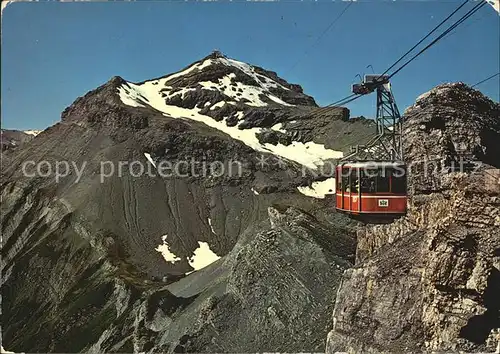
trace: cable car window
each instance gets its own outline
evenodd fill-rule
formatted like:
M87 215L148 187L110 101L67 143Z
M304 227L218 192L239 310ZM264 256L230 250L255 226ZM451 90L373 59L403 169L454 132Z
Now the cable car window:
M348 192L350 191L349 184L349 170L348 168L344 168L343 167L341 176L342 180L342 187L344 192Z
M378 173L378 169L364 169L360 171L361 173L361 192L364 193L375 193L376 189L376 178Z
M391 184L391 191L392 193L401 194L405 194L407 190L406 183L406 174L401 171L402 170L392 169L391 172L392 179Z
M336 181L336 191L342 191L342 176L341 169L342 168L338 167L336 169L336 177L335 175Z
M360 180L358 172L358 169L354 168L351 171L350 176L352 177L350 178L351 184L351 191L354 193L358 193L359 191L360 184Z
M379 193L386 193L390 192L390 175L387 170L386 168L382 167L383 168L379 168L379 169L376 180L376 192Z

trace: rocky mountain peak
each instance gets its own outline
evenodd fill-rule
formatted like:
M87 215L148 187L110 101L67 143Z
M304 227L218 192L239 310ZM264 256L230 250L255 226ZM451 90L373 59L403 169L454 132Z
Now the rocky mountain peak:
M142 82L137 84L127 83L120 92L122 100L144 106L151 105L151 96L159 95L166 104L186 108L213 109L220 108L226 104L241 107L280 107L303 106L316 106L313 98L304 94L300 86L290 84L281 78L274 72L233 59L226 57L219 53L215 52L208 56L175 73L155 79Z
M450 83L440 85L418 97L415 104L407 109L404 117L404 143L406 160L411 162L413 172L410 176L413 188L422 191L438 190L443 187L442 180L448 173L465 168L473 169L474 165L484 164L500 168L500 146L497 141L500 134L500 105L463 83Z
M79 98L62 113L62 121L73 121L82 126L105 126L111 129L112 137L121 140L125 130L138 132L158 126L158 133L147 142L146 151L163 151L166 145L166 131L162 135L167 117L176 120L176 124L186 127L201 124L228 135L256 151L274 154L312 168L322 165L325 159L337 158L343 154L337 148L343 149L360 136L366 137L372 127L359 121L349 121L349 109L335 107L323 109L319 112L313 99L303 93L301 86L290 84L282 79L274 72L226 57L220 54L214 53L173 74L137 83L128 82L117 76L103 85Z
M65 109L61 116L63 121L77 121L81 124L102 124L114 127L125 127L136 130L145 128L148 124L146 117L159 116L188 119L203 117L204 122L211 121L209 125L213 126L215 122L223 122L224 128L233 127L242 130L257 128L266 130L257 136L261 143L276 144L280 142L287 145L294 141L305 143L315 138L322 143L334 146L343 144L354 136L346 136L334 141L322 140L322 134L311 135L312 127L326 127L339 120L347 121L349 117L349 109L335 107L316 112L317 105L312 97L304 94L302 88L298 85L288 83L274 72L230 58L215 52L177 72L165 76L136 83L129 82L120 77L116 76L103 85L79 98L69 107ZM338 127L332 127L331 131L338 131Z
M203 59L203 60L210 59L226 58L226 57L222 52L218 50L214 50L214 51Z

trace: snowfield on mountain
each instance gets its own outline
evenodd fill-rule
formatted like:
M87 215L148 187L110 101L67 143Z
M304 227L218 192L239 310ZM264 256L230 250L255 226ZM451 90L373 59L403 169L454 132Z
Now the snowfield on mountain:
M324 144L318 144L310 141L305 143L298 141L291 141L288 145L281 144L261 143L258 138L258 134L262 132L263 128L244 128L234 124L228 125L227 119L236 119L238 123L244 121L245 115L245 110L232 110L229 116L223 116L220 121L199 112L208 108L211 110L220 109L227 103L236 107L243 105L253 107L265 107L273 103L282 106L294 106L275 96L270 90L274 89L285 90L291 90L277 82L261 74L257 74L252 66L232 59L222 58L215 59L207 59L180 72L160 79L145 82L141 84L125 83L118 89L121 101L125 104L134 107L151 107L163 113L168 117L190 119L202 122L211 127L217 129L242 142L255 150L274 154L294 161L311 168L323 165L325 159L337 159L343 156L342 152L324 148ZM209 69L213 65L223 65L240 72L240 75L244 75L246 81L251 81L252 86L238 81L234 72L217 79L217 83L210 81L196 82L195 87L184 87L179 90L167 85L172 81L187 75L201 72L205 69ZM187 93L201 90L215 91L226 99L215 102L199 102L191 109L166 104L166 100L179 95L182 101ZM277 130L286 134L286 129ZM268 103L263 100L267 99Z

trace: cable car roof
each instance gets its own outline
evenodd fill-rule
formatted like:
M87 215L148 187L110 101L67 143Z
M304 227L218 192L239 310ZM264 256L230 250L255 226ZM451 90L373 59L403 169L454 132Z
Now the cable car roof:
M402 161L354 161L352 162L346 162L341 164L341 166L345 167L364 168L381 168L394 167L399 166L397 167L405 166L405 163Z

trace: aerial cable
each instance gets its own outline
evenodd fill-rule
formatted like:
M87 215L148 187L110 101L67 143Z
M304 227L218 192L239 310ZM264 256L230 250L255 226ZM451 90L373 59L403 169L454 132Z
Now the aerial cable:
M384 75L401 61L419 45L435 32L437 30L447 21L457 12L464 6L466 5L469 0L466 0L447 17L442 21L424 37L411 48L386 70L376 79L378 79Z
M338 106L339 103L343 102L343 101L351 98L354 96L356 96L356 94L351 94L351 95L344 98L340 100L334 102L322 107L319 107L308 113L310 114L315 113L319 113L319 112L328 110L328 108L330 108Z
M500 72L497 73L477 83L470 87L473 88L497 76L500 75Z
M389 79L395 75L414 60L432 46L447 35L466 20L470 17L482 7L488 3L483 0L481 2L474 6L474 8L470 10L439 36L425 47L408 61L389 76Z
M349 1L349 2L347 5L341 12L318 37L311 47L311 48L318 44L320 41L324 36L335 24L335 23L339 21L340 19L345 13L353 3L353 1Z
M407 62L397 70L388 77L390 78L393 76L433 45L439 40L445 36L451 31L472 15L483 6L487 3L483 0L477 4L470 10L446 30L436 39L423 49ZM469 0L466 0L442 21L416 44L380 75L377 79L381 78L384 75L393 68L400 62L419 45L423 42L428 38L463 7L467 4ZM319 109L318 111L334 106L339 106L344 105L353 101L362 96L357 94L353 94L344 98Z
M360 95L356 94L352 94L344 98L334 102L329 105L330 106L336 106L345 102L345 101L349 101L349 102L354 98L358 97Z
M415 59L422 54L436 43L447 35L466 20L470 17L482 7L487 3L483 0L474 7L474 8L470 10L439 36L420 51L397 70L390 75L389 78L390 79Z
M308 113L311 114L317 113L317 114L325 112L330 108L342 108L342 106L348 103L353 101L358 98L362 96L362 95L355 94L351 94L351 95L344 98L335 102L334 102L322 107L319 107Z
M467 25L461 28L463 29L467 28L471 26L475 23L478 22L484 18L484 16L482 16L478 18L471 22ZM457 33L458 30L456 30L452 32L447 36L449 37L456 33Z
M357 99L364 96L365 95L357 94L356 93L355 97L349 99L341 102L340 103L336 103L336 106L341 106L342 104L342 106L352 102Z
M389 79L395 75L415 59L436 43L447 35L471 16L487 3L485 0L482 0L470 10L434 40L389 76ZM402 56L383 73L379 77L381 77L393 68L419 45L424 41L438 29L465 5L469 1L466 0L446 18L415 45ZM338 107L354 101L365 94L353 94L342 99L313 111L310 114L324 110L331 107Z
M482 0L482 2L480 2L472 9L458 21L453 26L453 28L450 28L446 31L447 33L443 35L443 38L447 36L451 36L453 34L457 32L457 30L453 30L477 12L480 8L484 6L488 3L486 0ZM466 28L472 24L473 24L473 22L466 26L462 28Z

